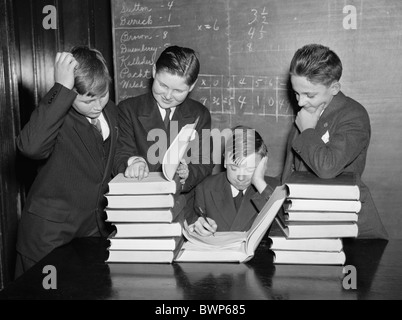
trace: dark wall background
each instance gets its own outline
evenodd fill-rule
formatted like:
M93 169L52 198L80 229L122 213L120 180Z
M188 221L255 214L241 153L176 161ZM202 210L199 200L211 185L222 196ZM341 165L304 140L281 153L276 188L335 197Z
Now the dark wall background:
M89 45L98 49L102 52L108 64L109 69L113 76L112 41L110 5L110 0L70 0L66 1L22 0L0 0L1 27L0 32L1 45L0 60L0 146L1 182L0 197L1 201L0 222L0 289L13 278L15 258L15 242L18 219L23 206L26 194L35 176L37 168L40 164L24 158L19 155L15 146L15 140L20 130L29 119L31 112L53 84L54 57L58 51L68 51L75 45ZM43 20L49 12L43 13L43 8L47 5L55 6L57 13L57 28L46 30L43 26ZM114 89L112 88L111 97L114 101Z

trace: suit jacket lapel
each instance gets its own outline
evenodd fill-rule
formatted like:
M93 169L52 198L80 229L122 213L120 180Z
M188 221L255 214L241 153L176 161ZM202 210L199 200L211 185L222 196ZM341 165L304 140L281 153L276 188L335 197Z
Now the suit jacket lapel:
M319 130L319 133L323 135L328 129L332 127L330 123L334 121L335 116L338 112L339 109L344 105L346 98L346 96L341 92L339 92L332 100L330 104L328 106L324 111L318 121L316 128L316 130Z
M285 164L283 170L282 178L281 179L282 183L285 183L289 177L293 170L294 162L294 154L292 148L292 144L298 135L299 132L295 124L293 124L290 131L286 149L286 157Z
M227 225L228 228L230 228L235 218L235 214L236 210L234 204L231 190L229 182L227 180L226 175L222 175L222 179L224 179L224 183L216 183L216 189L210 190L211 194L211 198L212 198L215 205L218 209L220 214ZM223 189L222 187L223 184Z
M189 108L186 108L186 101L184 101L181 105L177 107L173 115L172 120L174 120L178 121L178 128L182 128L184 126L189 123L194 123L196 119Z
M249 225L251 221L255 218L256 213L256 209L254 208L251 199L256 195L256 191L258 193L252 185L247 189L247 190L241 205L233 222L233 229L235 230L239 230L244 229L244 227Z
M106 168L108 168L113 165L114 157L114 153L110 150L115 150L115 146L117 142L118 132L118 128L117 119L111 115L111 112L109 108L109 104L104 108L104 112L105 118L109 126L110 130L110 144L106 166ZM107 171L108 170L104 170L105 175Z
M147 102L142 105L138 117L138 119L142 125L148 133L153 129L158 128L166 131L156 100L155 100L150 92L147 97Z

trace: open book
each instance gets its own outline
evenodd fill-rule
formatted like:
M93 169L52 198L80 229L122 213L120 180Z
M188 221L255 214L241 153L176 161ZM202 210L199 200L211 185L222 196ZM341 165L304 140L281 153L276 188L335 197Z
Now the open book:
M184 225L183 234L187 240L183 245L175 261L178 262L245 262L250 260L254 255L256 249L281 207L287 195L285 185L276 188L270 198L254 221L251 227L248 231L244 232L231 231L227 232L216 232L214 236L204 237L190 230L186 222Z

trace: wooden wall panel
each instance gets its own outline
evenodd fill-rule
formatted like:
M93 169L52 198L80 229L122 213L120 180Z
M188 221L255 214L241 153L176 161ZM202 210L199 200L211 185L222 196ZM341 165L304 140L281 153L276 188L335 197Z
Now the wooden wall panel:
M74 45L89 45L100 50L104 55L113 78L112 36L110 10L110 0L104 0L0 0L1 30L0 73L0 161L1 167L0 202L0 289L8 282L12 280L15 260L15 242L18 219L26 197L40 163L21 156L16 149L15 140L20 130L28 121L32 112L38 105L40 100L53 85L54 60L57 52L70 50ZM42 20L48 15L42 11L46 5L53 5L57 11L57 29L44 29ZM114 98L113 84L111 90L111 98Z
M12 11L12 0L0 0L0 42L1 46L0 55L0 291L13 277L14 272L15 250L15 244L18 219L18 215L20 211L20 189L15 176L16 168L16 153L15 138L18 129L19 115L19 111L17 83L17 68L15 32Z

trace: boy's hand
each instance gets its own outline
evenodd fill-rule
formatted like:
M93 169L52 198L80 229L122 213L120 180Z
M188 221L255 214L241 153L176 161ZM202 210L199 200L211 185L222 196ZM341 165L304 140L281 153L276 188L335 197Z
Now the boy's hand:
M125 171L124 176L130 178L137 178L141 180L149 175L149 170L148 166L146 162L140 159L138 161L134 161L131 165L127 167Z
M188 166L185 160L186 159L181 159L180 163L176 172L180 178L180 182L183 186L185 183L185 182L189 175L189 171Z
M259 193L262 193L265 189L267 185L265 181L265 174L267 167L268 160L268 156L264 156L266 157L262 158L254 172L251 183L255 186Z
M316 126L319 119L324 108L325 104L323 103L312 113L308 112L306 109L302 108L298 113L295 120L295 124L296 124L300 132L302 132L305 130L310 128L315 129Z
M190 226L190 230L195 232L201 236L209 236L213 235L216 231L217 230L217 226L216 222L212 219L207 217L209 224L207 223L203 217L199 217L197 221L192 225Z
M56 55L54 71L54 80L58 83L71 90L74 86L74 70L78 63L75 59L71 53L65 52L58 52Z

